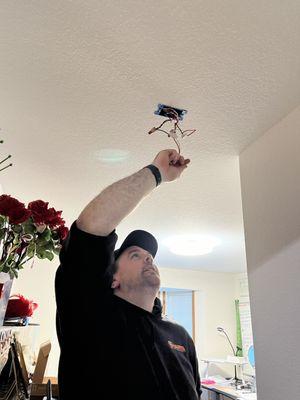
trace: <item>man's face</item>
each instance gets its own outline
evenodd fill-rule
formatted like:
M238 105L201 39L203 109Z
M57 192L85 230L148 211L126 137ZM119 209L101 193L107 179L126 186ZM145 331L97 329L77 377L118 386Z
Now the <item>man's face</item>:
M153 263L153 258L150 253L138 246L131 246L122 253L118 259L118 269L114 276L115 281L121 290L130 290L145 287L153 287L159 289L160 285L160 277L158 269Z

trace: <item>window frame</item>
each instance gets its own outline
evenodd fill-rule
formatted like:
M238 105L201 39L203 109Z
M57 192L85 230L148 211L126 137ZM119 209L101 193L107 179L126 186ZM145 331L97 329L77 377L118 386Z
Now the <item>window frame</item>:
M187 289L180 289L172 287L164 287L159 290L158 294L158 298L160 299L162 306L162 315L166 315L166 294L169 290L169 292L176 291L183 291L190 292L192 295L192 305L191 309L192 319L192 338L195 343L195 290Z

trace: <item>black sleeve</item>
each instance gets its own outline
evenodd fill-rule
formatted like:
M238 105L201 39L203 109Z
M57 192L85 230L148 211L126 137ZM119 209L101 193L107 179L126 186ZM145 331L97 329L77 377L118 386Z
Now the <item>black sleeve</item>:
M201 399L202 390L201 389L201 383L199 371L198 366L198 362L195 347L193 342L191 338L190 350L191 362L193 367L195 383L196 385L196 390L199 396L199 399Z
M59 256L62 270L63 269L65 274L83 274L86 278L90 277L96 279L104 275L107 268L114 260L114 251L116 242L118 238L114 230L107 236L99 236L82 231L77 226L76 221L74 221L70 229L70 231L64 243Z
M78 321L86 319L91 322L100 313L99 308L103 306L101 300L107 292L107 288L105 284L104 277L105 272L110 264L114 261L114 250L117 239L115 231L111 232L107 237L98 236L84 232L78 228L75 221L72 225L69 233L64 243L60 253L60 265L56 272L55 283L55 287L57 310L56 320L58 339L61 347L71 345L77 336L78 328Z

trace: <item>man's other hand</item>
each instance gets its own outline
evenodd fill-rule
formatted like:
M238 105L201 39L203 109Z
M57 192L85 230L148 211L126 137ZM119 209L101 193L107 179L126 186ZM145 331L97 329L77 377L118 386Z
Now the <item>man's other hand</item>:
M190 163L190 159L184 159L184 157L179 154L176 150L172 149L167 149L159 152L152 163L154 165L159 169L162 177L162 181L169 182L179 178L184 169L186 169L188 164Z

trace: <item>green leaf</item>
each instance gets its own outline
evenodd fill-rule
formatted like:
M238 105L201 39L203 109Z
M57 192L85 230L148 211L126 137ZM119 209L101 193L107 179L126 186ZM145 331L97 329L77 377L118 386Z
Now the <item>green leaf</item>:
M51 261L53 260L54 256L54 254L50 251L46 250L42 250L39 252L37 252L37 257L40 259L47 259Z
M12 225L12 228L13 232L18 234L22 232L23 230L23 229L22 225Z
M27 233L34 234L36 231L36 229L33 223L31 218L29 218L29 219L22 224L22 225L24 229L24 233L27 234Z
M44 246L45 250L53 251L54 247L52 241L49 242Z
M6 263L3 265L2 272L6 273L10 271L10 269L6 264Z
M11 269L13 270L9 271L9 274L11 279L18 278L18 271L15 269Z
M54 254L50 251L45 251L45 258L46 258L50 261L52 261L54 257Z
M45 254L45 250L42 248L38 248L37 246L36 254L38 258L42 259L46 258Z
M38 239L36 242L37 249L43 249L44 247L47 243L47 242L41 239Z
M4 226L6 221L6 217L5 217L2 215L0 215L0 228L4 228L2 227Z
M53 245L52 241L46 242L42 241L37 243L37 253L39 253L43 252L47 250L49 251L53 251L54 246Z
M26 255L29 257L33 257L36 251L36 244L33 242L29 243L29 244L26 251Z
M6 228L1 228L0 231L0 240L4 238L6 230Z
M4 264L2 271L6 273L12 274L11 273L15 267L16 265L15 261L10 258L8 258Z
M47 227L41 235L41 238L47 242L51 239L51 230L48 228Z
M20 238L18 234L17 233L14 237L13 241L13 245L17 245L21 244L21 242Z

